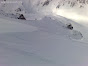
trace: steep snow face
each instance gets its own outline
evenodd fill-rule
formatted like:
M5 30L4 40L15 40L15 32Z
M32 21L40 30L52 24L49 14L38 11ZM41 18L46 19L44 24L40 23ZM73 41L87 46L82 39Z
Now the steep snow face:
M41 1L37 0L34 4L33 2L33 6L36 10L38 12L45 15L50 14L57 15L61 15L62 16L73 20L86 26L88 25L88 18L87 20L88 12L87 13L88 9L87 6L88 8L88 0L43 0Z
M33 6L41 7L42 8L46 8L47 6L47 10L49 8L53 9L54 8L58 8L56 9L63 8L69 9L73 8L71 9L77 8L81 9L87 7L88 3L88 0L45 0L39 1L41 0L35 0L37 1L34 0L34 2L31 2ZM50 11L52 11L51 9Z
M88 12L87 12L88 10L87 6L88 8L88 0L79 0L81 1L77 0L68 0L70 1L66 0L64 1L61 2L63 3L59 2L59 3L57 7L58 8L54 8L53 11L54 14L63 16L72 20L74 20L74 21L79 23L87 27L88 23L88 18L87 20Z

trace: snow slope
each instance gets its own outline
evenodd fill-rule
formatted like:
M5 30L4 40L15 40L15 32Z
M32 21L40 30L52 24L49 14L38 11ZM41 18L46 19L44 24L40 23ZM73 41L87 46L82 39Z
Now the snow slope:
M0 65L3 66L87 66L88 56L87 49L88 51L88 43L86 43L84 38L85 38L83 31L86 27L83 27L83 26L76 23L63 17L57 16L58 17L48 16L46 17L45 17L40 20L32 20L26 21L22 20L18 20L7 18L0 18ZM70 30L66 28L66 24L70 23L69 22L73 24L74 30ZM79 32L80 30L83 36L84 37L79 38ZM76 30L78 32L74 35L73 35Z
M56 8L58 4L59 3L57 2L61 0L49 0L46 1L50 1L49 5L44 5L44 4L46 0L19 0L17 3L16 0L7 0L7 2L15 2L14 4L12 3L2 3L3 0L0 0L0 66L88 66L88 28L86 22L87 24L87 10L84 10L88 7L87 6L86 4L85 8L71 7L67 7L68 5L60 7L59 9ZM18 14L22 14L21 13L24 15L27 20L18 20L12 18L15 18L16 18ZM73 27L73 30L68 29L67 26L70 22L71 23ZM16 9L21 8L21 11L20 11ZM68 18L75 20L73 21L66 18ZM71 0L70 1L74 2L75 1ZM68 2L70 0L68 0L66 1ZM76 10L74 9L78 9L78 11ZM61 15L61 16L57 16L57 15ZM6 18L8 17L12 17L10 18ZM64 3L63 1L62 5ZM61 17L62 15L64 17ZM78 22L73 22L76 21ZM79 24L82 23L84 24ZM85 14L86 12L86 16ZM7 17L5 17L6 15ZM86 28L85 26L86 24Z

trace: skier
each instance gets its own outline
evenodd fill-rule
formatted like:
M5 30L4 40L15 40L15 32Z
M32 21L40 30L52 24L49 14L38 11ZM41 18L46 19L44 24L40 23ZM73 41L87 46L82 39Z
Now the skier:
M73 30L73 26L70 24L68 24L67 27L68 29Z

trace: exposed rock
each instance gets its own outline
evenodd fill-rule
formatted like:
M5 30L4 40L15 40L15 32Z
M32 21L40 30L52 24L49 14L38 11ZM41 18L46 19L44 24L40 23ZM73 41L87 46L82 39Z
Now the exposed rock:
M48 5L50 1L48 0L44 2L43 6Z
M26 20L26 19L23 14L19 14L21 15L17 18L19 19Z

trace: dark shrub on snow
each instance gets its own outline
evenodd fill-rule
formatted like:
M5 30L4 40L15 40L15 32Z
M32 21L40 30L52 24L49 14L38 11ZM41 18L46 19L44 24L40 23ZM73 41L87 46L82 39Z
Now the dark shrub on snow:
M23 14L19 14L21 15L17 18L19 19L26 20L26 19Z
M49 0L48 0L44 2L43 6L48 5L49 4Z

